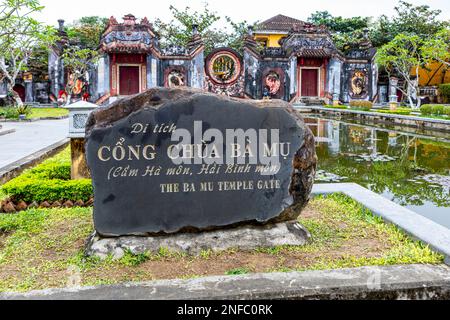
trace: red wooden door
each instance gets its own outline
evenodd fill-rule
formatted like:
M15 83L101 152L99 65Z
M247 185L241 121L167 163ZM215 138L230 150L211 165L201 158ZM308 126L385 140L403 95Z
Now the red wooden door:
M24 101L25 103L25 95L26 95L25 91L25 87L21 85L18 84L13 87L13 89L19 96L23 103Z
M317 97L318 95L318 70L316 69L302 69L301 76L301 96L306 97Z
M136 94L140 92L139 87L140 83L139 72L139 67L135 66L120 66L120 90L119 95L131 95Z

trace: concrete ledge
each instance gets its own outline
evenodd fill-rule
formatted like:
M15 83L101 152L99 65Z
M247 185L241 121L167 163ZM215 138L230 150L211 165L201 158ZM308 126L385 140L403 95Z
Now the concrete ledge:
M356 118L363 118L366 120L371 120L384 123L402 125L438 131L450 132L450 120L441 119L425 118L416 116L412 116L389 114L367 111L362 111L347 109L328 108L320 106L309 106L305 107L293 105L298 110L308 109L318 113L327 113L331 115L347 115Z
M69 117L67 114L66 116L52 117L45 117L30 119L21 120L15 119L0 119L0 122L7 123L21 123L34 122L46 120L59 120L68 119Z
M0 125L0 136L6 135L12 133L13 133L17 130L13 129L4 129L2 130Z
M0 185L1 185L16 177L26 169L31 167L62 150L69 145L69 139L64 139L52 145L32 154L13 163L5 167L0 168Z
M316 271L285 273L259 274L240 276L226 276L187 280L168 280L140 283L65 289L53 289L22 294L16 293L8 293L0 294L0 300L156 300L220 300L224 299L235 300L290 299L331 299L335 300L352 299L450 299L450 268L442 265L433 266L427 265L406 265L404 266L372 267L324 271Z
M355 183L344 183L340 184L316 184L313 189L313 194L323 194L342 193L360 203L376 215L381 217L387 222L394 224L406 232L414 238L422 241L427 244L436 251L446 256L446 263L450 265L450 230L443 226L410 210L399 205Z

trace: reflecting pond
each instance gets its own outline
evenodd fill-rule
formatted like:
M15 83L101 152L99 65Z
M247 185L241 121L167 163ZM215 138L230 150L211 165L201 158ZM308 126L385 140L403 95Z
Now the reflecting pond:
M426 135L421 132L412 133L409 127L405 133L401 129L354 123L311 116L306 116L305 119L316 137L319 168L317 179L318 183L355 182L446 227L450 228L450 136L441 133L437 134L438 138Z

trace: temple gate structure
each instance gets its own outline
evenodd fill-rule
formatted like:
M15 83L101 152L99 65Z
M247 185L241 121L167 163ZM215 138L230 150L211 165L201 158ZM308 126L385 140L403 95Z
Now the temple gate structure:
M337 49L328 30L323 26L318 26L288 17L282 15L278 15L260 24L258 30L250 31L245 40L244 58L246 73L246 92L250 97L258 99L267 96L309 104L322 104L337 101L347 103L351 100L367 100L374 101L377 96L377 89L378 70L374 60L376 49L372 48L370 41L365 41L345 54ZM272 45L258 50L260 43ZM274 45L273 38L278 39L278 44Z
M243 52L238 52L230 48L216 48L205 58L203 43L195 25L191 40L186 48L173 47L162 49L159 44L159 39L150 22L145 18L138 22L134 15L126 15L121 23L112 17L101 39L99 48L103 55L98 65L96 79L93 83L92 95L98 103L111 102L121 96L136 94L157 86L170 87L185 86L202 89L219 94L248 99L272 98L309 104L324 104L336 101L346 103L352 100L374 100L377 95L377 81L378 71L374 61L376 50L370 46L369 41L345 55L336 48L327 29L322 26L317 26L295 19L279 15L260 24L260 30L253 31L251 27L244 40L245 44ZM264 33L271 35L277 34L279 38L278 45L273 47L273 41L265 42L272 45L261 48L261 38Z
M101 58L98 64L97 80L94 86L93 95L96 100L112 102L121 96L133 95L154 87L161 86L171 87L178 86L187 86L195 88L203 88L204 76L204 46L196 27L187 48L172 47L164 50L160 48L158 37L147 17L138 22L132 14L124 17L123 23L119 23L114 17L110 18L109 23L100 41Z
M378 85L378 70L374 60L376 50L367 39L357 46L344 53L337 49L328 30L323 26L319 26L281 15L276 16L259 24L257 30L250 28L245 38L242 53L229 48L217 48L206 56L202 39L195 25L189 42L185 48L175 47L161 48L159 36L147 18L139 19L129 13L120 22L112 16L99 42L100 59L97 65L92 67L86 79L89 100L100 105L109 104L120 97L140 93L150 88L187 86L225 95L247 99L271 98L306 104L348 103L352 100L367 100L386 103L392 98L392 86L389 80ZM64 30L64 21L60 20L59 33L61 40L52 49L49 55L48 83L40 86L46 90L47 101L55 101L63 95L67 76L61 56L64 48L71 45ZM28 101L37 101L37 96L24 85L24 93ZM28 87L35 86L28 81Z

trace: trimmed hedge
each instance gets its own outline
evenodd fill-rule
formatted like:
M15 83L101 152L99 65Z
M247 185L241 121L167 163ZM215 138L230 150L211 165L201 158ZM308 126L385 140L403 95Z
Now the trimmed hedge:
M400 108L394 111L390 110L377 110L378 113L388 114L401 115L409 115L413 112L411 111L413 110L404 108Z
M423 115L432 115L439 116L446 115L450 115L450 106L440 105L436 104L430 105L432 104L425 104L427 105L423 105L420 110Z
M18 119L19 116L17 112L16 108L12 107L0 107L0 118L11 119Z
M71 167L70 163L62 163L48 162L50 163L43 164L35 168L30 170L30 171L24 175L31 178L37 178L49 180L57 179L60 180L71 180Z
M450 83L446 84L443 84L439 86L439 91L444 100L444 103L450 103Z
M343 105L337 105L339 106L331 105L327 105L324 107L328 108L337 109L348 109L348 107Z
M24 106L8 107L0 107L0 118L11 119L19 119L19 115L23 114L27 116L31 114L31 107L27 105L22 105Z
M52 202L65 200L78 201L78 200L87 201L93 196L93 192L92 181L88 179L80 180L70 180L71 176L71 166L69 149L68 149L32 169L26 171L18 177L10 181L1 187L1 191L6 194L14 201L24 201L28 203L36 202L39 203L46 201Z
M350 103L350 107L354 109L359 109L365 111L369 111L373 108L373 104L371 101L359 100L352 100Z
M34 202L40 203L44 201L55 202L53 201L69 200L76 201L78 200L87 201L93 196L93 189L91 180L87 179L81 180L59 180L55 179L51 180L34 179L26 178L18 178L11 181L3 186L3 191L10 196L13 201L20 201L22 200L28 203Z

